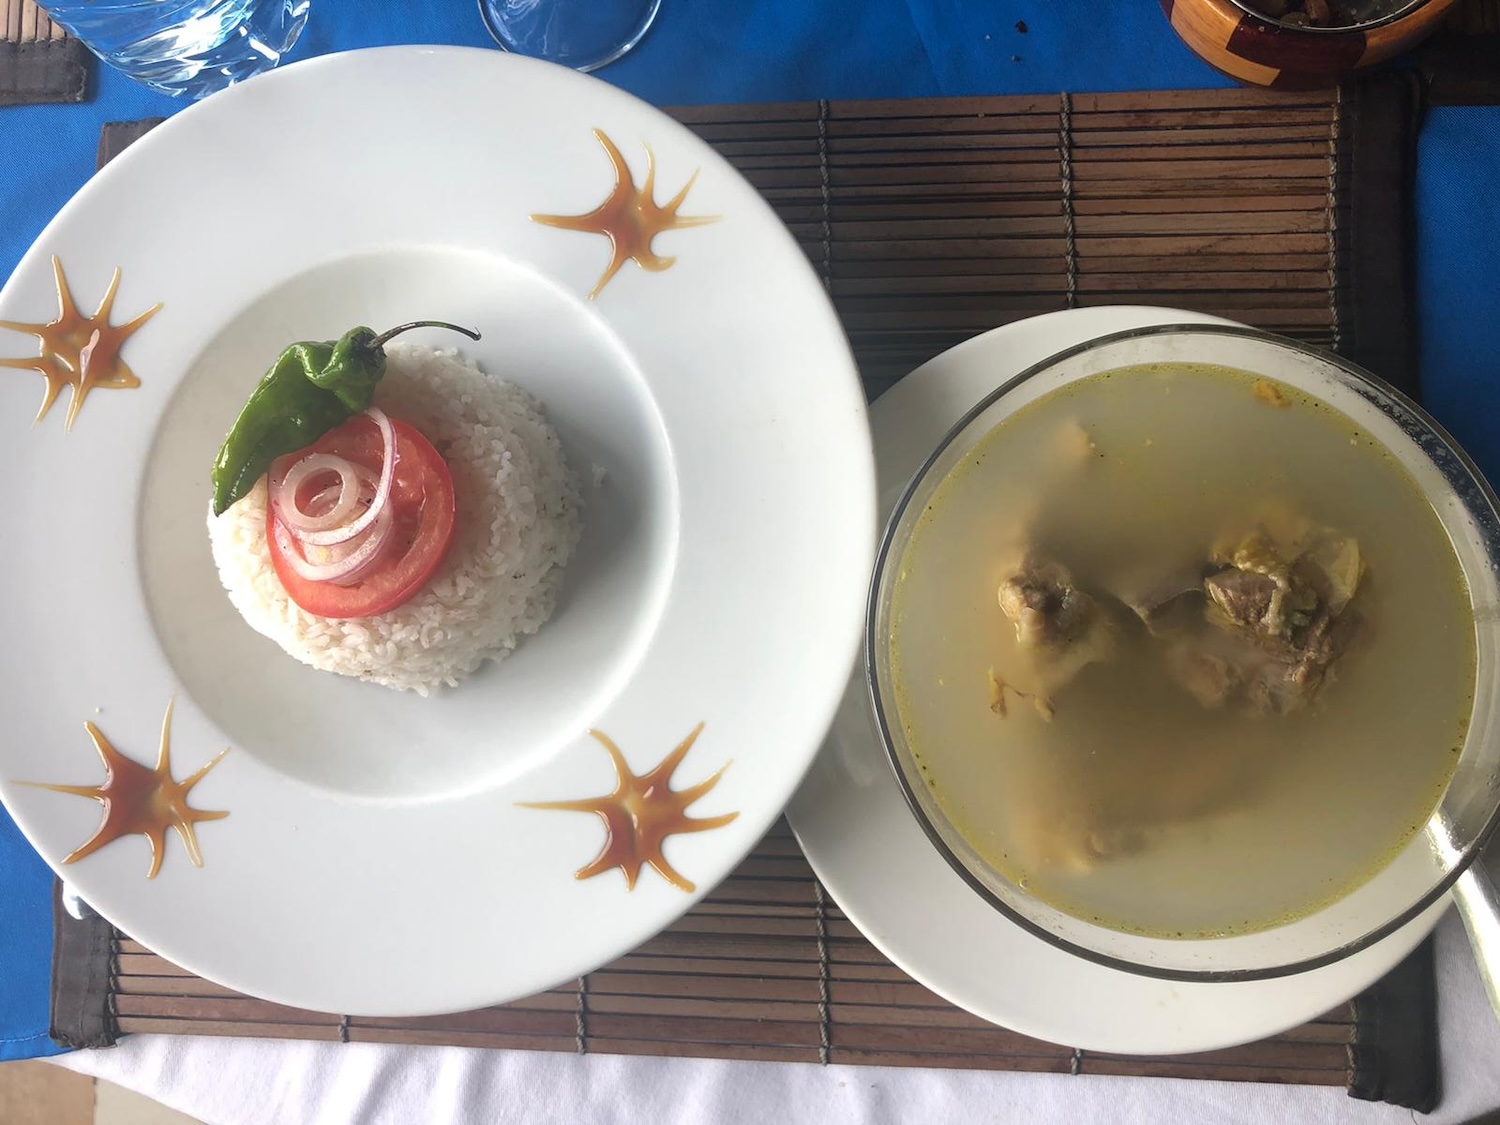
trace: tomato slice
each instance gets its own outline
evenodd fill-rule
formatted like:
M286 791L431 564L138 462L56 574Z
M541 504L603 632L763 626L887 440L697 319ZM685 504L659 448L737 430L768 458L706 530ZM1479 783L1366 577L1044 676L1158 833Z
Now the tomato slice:
M275 516L270 504L267 511L267 544L275 572L292 600L307 612L330 618L353 618L382 614L405 603L424 587L441 564L452 544L457 520L453 479L441 455L418 430L393 418L395 466L390 499L394 524L382 558L359 582L346 586L304 579L289 565L273 526ZM380 474L383 444L378 425L363 413L327 433L299 454L319 452L337 455ZM296 543L288 538L286 550L301 550Z

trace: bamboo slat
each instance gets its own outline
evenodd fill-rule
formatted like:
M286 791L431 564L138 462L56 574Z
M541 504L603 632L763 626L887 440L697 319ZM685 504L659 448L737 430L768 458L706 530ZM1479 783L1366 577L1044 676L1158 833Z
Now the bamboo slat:
M67 34L30 0L0 0L0 43L32 43L63 39Z
M0 0L0 106L53 103L77 103L86 99L92 57L82 44L72 39L30 0Z

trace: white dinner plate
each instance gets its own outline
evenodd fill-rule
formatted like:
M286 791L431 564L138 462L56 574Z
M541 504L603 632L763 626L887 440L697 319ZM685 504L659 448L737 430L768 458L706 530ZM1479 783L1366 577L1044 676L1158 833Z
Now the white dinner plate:
M1077 958L1010 921L972 890L931 844L903 797L876 731L862 664L851 678L828 741L788 810L788 818L814 870L847 915L882 952L927 987L976 1015L1028 1035L1078 1048L1129 1054L1167 1054L1214 1049L1263 1038L1318 1017L1380 978L1416 947L1448 906L1447 897L1390 937L1334 965L1292 976L1252 982L1184 983L1131 974ZM1118 307L1074 310L1039 316L990 331L940 355L900 381L871 407L882 515L890 514L907 483L952 426L993 388L1061 350L1108 333L1157 323L1231 323L1201 314L1154 308Z
M0 319L39 324L55 317L54 254L86 315L121 268L113 324L163 304L122 350L141 386L93 389L65 434L68 393L34 425L42 376L0 367L4 622L0 795L37 850L108 920L169 959L235 990L334 1013L403 1015L469 1008L534 993L605 963L671 923L735 866L783 808L825 735L854 651L875 533L873 472L864 400L842 330L800 249L758 194L714 150L657 110L597 80L499 51L418 47L361 51L297 64L232 88L170 119L99 173L48 226L0 295ZM212 456L250 390L286 344L430 317L479 328L480 344L429 331L425 343L452 345L542 399L585 490L584 531L554 619L507 660L428 700L311 670L244 625L218 583L204 526ZM188 802L230 816L197 824L201 870L169 832L160 876L147 880L148 845L134 836L63 866L101 822L95 802L18 782L97 786L104 775L85 721L136 762L154 763L166 705L175 697L171 769L182 779L230 747ZM680 791L727 770L688 812L733 822L667 838L664 859L697 889L686 893L647 867L632 891L619 868L578 880L606 838L601 820L577 812L519 806L608 795L617 773L595 729L619 746L634 775L646 774L703 724L671 783ZM688 184L679 214L715 220L658 235L653 251L676 262L654 271L629 262L590 300L612 254L606 237L533 223L532 213L584 215L607 198L617 180L597 129L619 146L639 186L654 152L656 200L664 206ZM0 357L35 355L37 338L4 330Z

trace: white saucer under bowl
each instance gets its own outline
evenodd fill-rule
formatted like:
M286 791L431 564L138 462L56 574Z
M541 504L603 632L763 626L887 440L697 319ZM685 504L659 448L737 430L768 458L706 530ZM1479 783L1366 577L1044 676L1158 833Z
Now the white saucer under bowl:
M1330 967L1278 979L1228 983L1184 983L1145 977L1085 961L1020 928L975 893L934 848L906 804L875 729L862 666L855 670L824 748L788 810L789 821L813 869L846 914L885 955L930 989L978 1016L1030 1036L1088 1050L1132 1054L1170 1054L1216 1049L1264 1038L1318 1017L1377 981L1420 943L1449 905L1446 898L1388 938ZM882 517L889 514L909 479L948 430L989 391L1028 367L1066 348L1108 333L1155 324L1229 322L1179 310L1137 307L1077 309L1040 316L989 331L929 361L882 396L871 409Z

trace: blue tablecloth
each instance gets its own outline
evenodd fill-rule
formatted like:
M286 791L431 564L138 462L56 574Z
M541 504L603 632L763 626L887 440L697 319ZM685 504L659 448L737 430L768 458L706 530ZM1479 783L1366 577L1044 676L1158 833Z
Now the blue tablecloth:
M1153 0L1077 3L1070 0L664 0L658 23L637 50L599 76L659 105L702 103L1214 87L1227 83L1181 46ZM1422 132L1418 190L1419 296L1424 386L1428 403L1495 479L1500 479L1500 447L1493 422L1500 419L1500 286L1495 254L1500 245L1500 221L1490 188L1500 170L1500 108L1436 110ZM0 215L0 277L8 276L21 255L72 193L91 175L102 123L171 113L182 106L101 68L96 96L90 105L0 108ZM51 874L0 809L0 1059L55 1053L47 1036ZM313 0L313 16L291 59L366 46L420 42L491 46L472 0L417 5L397 0Z

